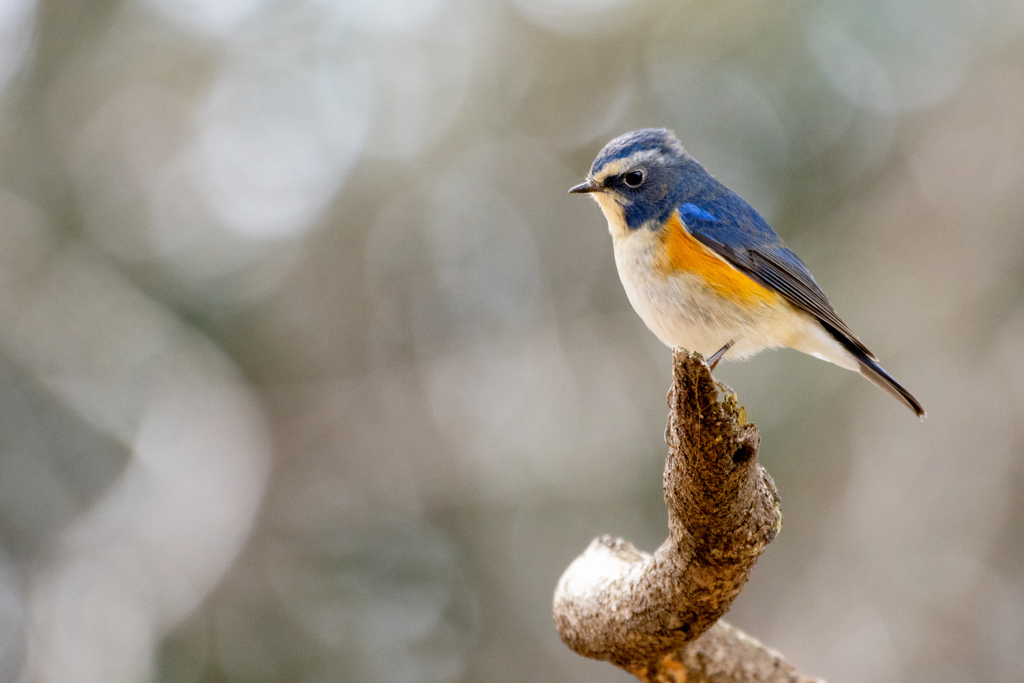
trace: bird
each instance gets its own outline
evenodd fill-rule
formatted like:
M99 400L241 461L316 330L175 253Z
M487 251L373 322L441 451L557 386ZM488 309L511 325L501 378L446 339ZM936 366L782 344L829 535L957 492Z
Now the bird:
M927 414L920 402L879 364L878 360L841 319L803 262L790 250L765 219L741 197L715 178L687 152L672 130L651 128L629 132L610 141L597 155L584 182L568 190L574 194L588 194L596 200L609 226L618 274L632 307L650 330L666 345L702 353L712 370L721 359L743 360L767 348L788 347L859 373L923 418Z

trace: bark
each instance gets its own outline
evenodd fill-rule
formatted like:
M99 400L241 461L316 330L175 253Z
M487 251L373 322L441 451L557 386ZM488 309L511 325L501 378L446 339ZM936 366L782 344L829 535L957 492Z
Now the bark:
M719 620L744 585L756 560L781 527L778 493L770 476L756 461L760 438L756 425L746 423L745 412L730 393L720 402L716 384L701 356L678 349L673 353L673 384L669 399L668 453L663 482L670 536L652 555L639 551L625 540L599 537L569 566L558 583L554 600L554 620L564 643L581 655L610 662L647 681L812 682L785 663L781 656Z

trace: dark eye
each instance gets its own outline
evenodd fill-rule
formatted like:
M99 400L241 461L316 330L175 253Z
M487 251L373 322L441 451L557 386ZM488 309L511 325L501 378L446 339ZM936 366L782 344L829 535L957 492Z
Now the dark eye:
M642 170L636 169L628 172L623 175L623 181L628 187L635 188L639 187L643 182L645 178L645 174Z

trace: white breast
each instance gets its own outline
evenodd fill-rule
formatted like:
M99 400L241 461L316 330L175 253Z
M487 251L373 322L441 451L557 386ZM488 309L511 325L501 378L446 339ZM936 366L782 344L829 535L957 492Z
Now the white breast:
M850 369L857 369L857 363L821 326L812 316L786 303L779 305L743 305L721 296L700 276L692 273L661 274L656 266L662 245L659 233L646 227L630 230L626 225L623 210L612 195L596 192L593 196L603 210L613 242L617 269L630 303L647 326L669 347L679 346L709 356L731 341L735 344L726 355L729 359L744 359L766 348L783 346L793 348Z
M785 346L810 323L815 323L810 317L786 304L778 306L740 304L719 295L700 275L682 272L666 275L659 274L656 264L661 244L657 232L643 228L614 235L614 250L617 269L630 303L647 326L668 346L678 346L707 355L714 353L731 340L736 343L727 356L733 359L745 358L767 347Z

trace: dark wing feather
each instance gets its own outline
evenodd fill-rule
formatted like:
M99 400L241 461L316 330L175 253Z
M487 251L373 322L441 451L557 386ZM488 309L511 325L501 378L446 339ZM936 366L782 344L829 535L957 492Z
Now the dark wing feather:
M736 248L728 246L695 232L694 237L734 266L770 289L779 293L792 305L810 314L843 336L854 347L870 359L877 360L873 354L860 342L852 331L840 318L805 266L792 251L782 245L763 248Z
M925 415L924 409L916 399L877 363L877 359L856 337L847 325L840 319L804 264L782 242L762 217L739 197L719 184L695 201L687 202L678 208L690 233L702 243L735 267L782 296L791 304L815 317L826 331L858 361L862 375L905 404L921 418Z
M815 317L841 336L845 346L851 347L872 360L877 360L839 317L806 267L794 253L788 249L764 219L740 197L718 183L710 192L679 207L680 213L687 228L693 236L735 267L784 297L791 304Z

